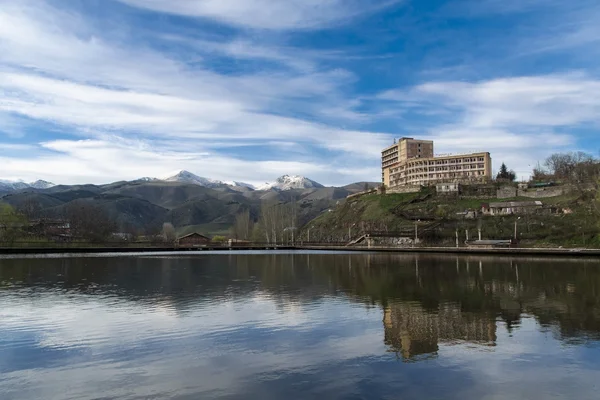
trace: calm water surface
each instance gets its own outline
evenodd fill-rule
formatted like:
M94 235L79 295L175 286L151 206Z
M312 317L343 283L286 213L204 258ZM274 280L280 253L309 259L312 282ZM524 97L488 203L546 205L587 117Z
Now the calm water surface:
M202 254L179 256L134 256L0 259L0 399L12 399L336 399L600 399L600 261L591 261L352 254Z

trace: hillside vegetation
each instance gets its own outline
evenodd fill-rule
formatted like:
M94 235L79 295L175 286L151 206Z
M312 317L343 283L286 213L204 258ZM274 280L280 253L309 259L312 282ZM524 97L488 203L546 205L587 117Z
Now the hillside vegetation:
M53 219L70 220L76 208L83 215L101 215L115 233L125 233L135 236L151 236L160 234L165 223L173 224L178 236L196 232L206 235L229 235L240 215L246 216L249 224L256 224L261 218L263 205L293 205L295 219L285 226L301 226L348 196L361 190L367 183L359 183L341 187L316 187L304 189L256 191L249 190L243 191L231 189L226 187L210 188L188 183L157 181L114 182L107 185L62 185L44 189L31 188L0 195L0 204L7 205L30 221L42 219ZM266 236L257 226L256 240L265 240ZM235 234L240 239L250 239L250 232L243 235Z
M414 237L415 225L420 240L430 245L454 245L458 229L461 243L466 239L466 229L470 234L470 238L475 238L481 228L482 238L495 239L509 239L514 237L515 220L517 221L518 237L522 243L537 246L575 246L600 247L600 193L595 187L580 191L576 190L568 194L539 200L544 204L544 210L517 215L497 216L487 216L479 214L473 218L465 218L465 211L480 211L484 203L515 201L533 201L531 198L511 198L507 199L485 198L466 198L437 195L434 189L424 188L420 193L400 194L371 194L352 199L324 213L306 225L301 234L301 239L306 240L310 237L313 241L346 242L368 232L379 231L404 233L410 237ZM550 207L557 214L550 214Z
M476 238L480 230L482 239L511 239L515 237L515 226L522 245L539 246L569 246L600 247L600 160L591 154L577 152L552 154L542 165L537 165L532 171L530 184L563 188L561 195L540 199L545 207L516 215L490 216L479 213L484 203L515 201L531 201L536 199L527 197L501 198L485 197L478 193L479 186L463 187L462 195L446 196L437 194L435 188L423 188L419 193L401 194L371 194L353 198L321 215L306 225L300 236L301 240L311 240L331 242L348 242L366 233L376 231L395 232L405 237L417 236L420 241L430 245L450 246L455 244L458 231L461 244L466 239L468 230L470 239ZM512 192L516 194L515 174L503 162L495 182L496 187L512 187Z

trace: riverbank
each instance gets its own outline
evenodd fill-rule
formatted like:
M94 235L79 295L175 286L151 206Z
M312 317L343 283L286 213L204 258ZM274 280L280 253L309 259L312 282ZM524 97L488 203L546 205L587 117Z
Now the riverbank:
M169 247L109 247L101 248L97 247L49 248L0 248L0 255L70 254L84 254L97 253L101 254L112 253L178 253L210 251L220 251L224 252L235 251L330 251L359 253L364 252L400 253L439 254L489 255L530 256L571 257L600 257L600 249L528 248L462 248L440 247L423 247L407 248L376 246L370 248L364 247L354 247L323 245L309 245L301 246L281 245L277 246L269 245L259 245L255 246L236 246L232 247L222 246L210 246L186 249Z

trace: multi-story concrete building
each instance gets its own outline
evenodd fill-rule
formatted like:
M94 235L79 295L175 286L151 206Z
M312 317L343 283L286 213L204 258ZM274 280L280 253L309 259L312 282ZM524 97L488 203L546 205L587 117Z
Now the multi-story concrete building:
M385 177L386 169L391 166L408 160L414 158L430 158L434 157L433 150L433 141L421 140L416 140L412 138L405 138L403 137L396 143L382 151L382 179L385 184Z
M433 151L433 141L415 140L411 138L401 138L398 142L382 151L382 182L389 188L401 186L421 185L425 186L448 182L471 183L484 183L490 180L492 175L490 154L486 152L435 157Z

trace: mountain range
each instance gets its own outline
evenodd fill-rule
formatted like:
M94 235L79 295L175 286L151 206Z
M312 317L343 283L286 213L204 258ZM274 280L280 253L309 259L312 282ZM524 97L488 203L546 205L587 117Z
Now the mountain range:
M175 182L192 184L209 188L221 188L226 187L238 190L252 190L265 191L272 190L283 191L295 189L324 188L323 185L305 177L296 175L283 175L272 182L268 182L258 187L248 183L235 181L223 181L202 177L185 170L179 170L159 178L146 177L137 179L133 182ZM57 185L53 183L42 180L30 183L19 181L0 180L0 190L5 192L21 190L29 188L38 189L46 189Z
M227 232L234 222L239 211L249 210L253 219L259 219L261 204L265 201L284 203L297 202L299 224L304 224L352 194L363 190L366 184L373 188L378 184L361 182L341 187L326 187L305 177L284 175L273 182L257 187L241 182L223 182L198 176L187 171L179 171L161 178L142 178L132 181L124 181L101 185L56 185L42 181L30 183L3 181L0 187L0 202L5 202L18 209L34 209L37 217L63 217L69 205L76 201L85 201L102 208L118 225L120 230L134 230L141 232L158 229L165 222L171 222L181 235L196 231L205 234L218 234Z
M46 189L55 186L53 183L42 180L38 180L34 182L28 183L21 181L16 181L0 180L0 190L9 191L21 190L29 188L38 189Z

